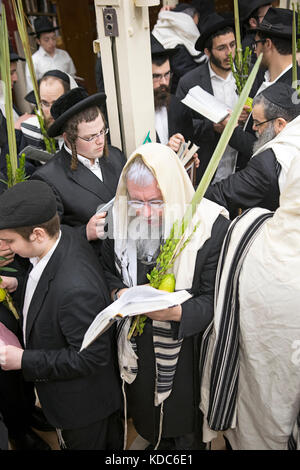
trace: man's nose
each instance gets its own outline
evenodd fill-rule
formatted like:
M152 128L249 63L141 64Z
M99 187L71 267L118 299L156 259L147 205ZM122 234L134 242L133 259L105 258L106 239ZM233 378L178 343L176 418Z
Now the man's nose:
M151 214L151 206L147 203L146 202L143 206L142 212L142 216L146 218L149 218Z

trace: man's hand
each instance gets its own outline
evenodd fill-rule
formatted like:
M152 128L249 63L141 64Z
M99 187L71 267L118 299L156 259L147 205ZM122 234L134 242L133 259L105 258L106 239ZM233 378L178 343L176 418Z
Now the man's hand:
M167 145L175 152L177 153L180 147L181 143L185 141L184 136L179 133L177 133L172 136L171 136Z
M104 233L106 211L101 213L98 213L91 217L87 225L86 226L86 232L87 240L90 241L99 239L104 238L105 232Z
M214 123L213 125L215 132L220 133L222 133L230 118L232 113L230 110L226 118L222 121L218 123Z
M30 114L26 112L17 119L14 124L15 129L20 129L21 127L22 122L26 120L31 117L35 116L34 114Z
M0 365L3 370L17 370L21 369L21 366L22 358L24 350L11 345L3 345L3 342L0 341Z
M181 304L176 306L165 309L147 313L143 313L152 320L163 321L174 321L181 322L182 310Z
M198 157L198 153L195 153L193 156L196 169L197 168L198 168L200 164L200 161Z
M122 288L124 289L120 289L117 294L117 297L120 298L123 293L129 289L127 288ZM113 291L111 291L111 299L114 300L114 295L117 289L113 289Z
M18 286L18 282L17 278L13 277L3 276L1 276L2 281L0 283L0 287L7 290L10 293L14 292L17 288Z
M7 259L5 260L0 260L0 267L3 267L9 264L13 261L14 257L14 254L10 249L4 242L0 240L0 257L3 257Z
M238 121L238 122L242 124L246 122L249 116L250 111L251 111L250 107L245 105L243 108L243 110L240 115Z

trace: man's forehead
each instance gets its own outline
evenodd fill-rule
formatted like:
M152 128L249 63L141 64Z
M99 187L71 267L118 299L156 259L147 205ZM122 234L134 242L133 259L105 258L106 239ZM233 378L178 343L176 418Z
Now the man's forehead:
M233 32L229 32L224 34L216 36L217 37L213 38L213 47L219 47L219 46L227 44L235 40L235 36Z
M264 118L265 115L264 110L265 112L264 107L262 103L257 103L259 104L255 104L253 107L252 113L253 119L260 119L262 117Z

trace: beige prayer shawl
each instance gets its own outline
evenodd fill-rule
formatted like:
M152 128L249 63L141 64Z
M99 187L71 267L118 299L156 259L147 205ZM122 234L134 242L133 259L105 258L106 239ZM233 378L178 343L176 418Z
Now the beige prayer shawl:
M125 257L130 241L127 236L128 219L127 204L128 200L126 182L124 175L129 164L138 156L142 157L144 163L148 166L155 176L163 196L165 204L164 216L165 220L165 231L164 238L168 237L172 226L175 220L181 221L186 209L194 194L193 186L182 164L175 153L168 146L154 143L148 143L141 146L131 155L122 172L119 182L113 211L114 225L115 254L119 260L125 259L125 265L119 273L125 272L130 261ZM213 224L219 215L222 214L228 217L227 211L222 207L204 198L199 205L193 220L188 229L186 236L191 233L196 223L200 223L191 240L175 262L173 270L176 278L176 290L191 288L192 284L197 252L210 237ZM125 330L119 341L119 362L121 377L128 383L132 383L136 376L129 371L136 368L137 357L126 337ZM168 394L156 395L154 401L156 406L166 399L170 392ZM135 285L136 279L134 275L137 266L133 266L131 270L133 281L131 285ZM152 323L157 326L162 325L170 327L170 322L157 322ZM127 328L129 330L129 321Z
M238 389L234 417L230 428L225 433L234 450L285 450L300 408L300 356L299 351L300 341L300 155L292 161L280 199L280 206L272 217L265 222L250 248L243 264L239 280L240 323L239 370ZM201 408L206 416L208 406L209 388L209 366L203 378ZM222 291L217 299L214 323L213 344L218 333L219 311L218 307L222 300ZM204 418L204 441L208 442L217 436L210 428ZM254 218L266 210L256 208L251 210L241 220L242 224L246 222L247 217ZM237 224L233 233L233 242L244 229ZM230 258L230 244L227 257ZM226 279L226 269L223 275Z

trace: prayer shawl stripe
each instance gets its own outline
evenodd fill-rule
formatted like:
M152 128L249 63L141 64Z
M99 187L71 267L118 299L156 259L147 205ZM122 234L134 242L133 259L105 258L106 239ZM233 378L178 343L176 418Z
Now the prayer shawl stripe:
M160 348L160 346L163 350L164 348L167 349L172 349L174 346L171 344L161 341L157 341L154 343L154 347Z
M210 428L217 431L228 429L230 426L234 412L237 393L239 362L238 358L239 350L239 316L238 283L239 276L243 261L259 229L266 220L274 214L268 213L260 216L255 220L245 232L237 247L228 273L224 296L224 302L221 315L219 332L213 356L211 377L210 382L210 393L208 415L208 421ZM230 227L225 239L220 260L221 265L218 274L216 293L218 293L222 271L232 232L237 222L236 220ZM237 219L240 220L245 214L245 213Z

